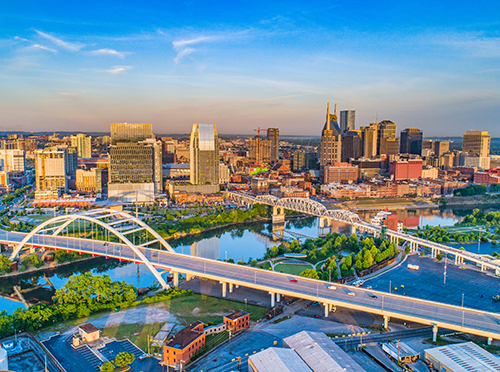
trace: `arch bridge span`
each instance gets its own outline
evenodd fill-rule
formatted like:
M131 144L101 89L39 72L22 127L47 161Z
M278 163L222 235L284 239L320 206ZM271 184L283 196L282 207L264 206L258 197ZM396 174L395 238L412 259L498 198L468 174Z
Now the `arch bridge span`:
M40 245L40 241L44 241L47 236L57 237L55 236L82 237L82 223L83 225L83 235L87 240L90 234L90 240L99 240L106 247L114 236L122 243L129 247L133 252L138 260L147 266L162 286L167 289L167 284L152 264L145 256L140 248L150 247L155 244L170 252L175 252L171 246L153 229L138 218L126 212L108 209L98 209L79 213L63 215L52 218L40 224L23 238L20 243L16 245L10 257L11 260L17 257L22 249L28 245ZM94 253L98 255L103 255L98 252Z

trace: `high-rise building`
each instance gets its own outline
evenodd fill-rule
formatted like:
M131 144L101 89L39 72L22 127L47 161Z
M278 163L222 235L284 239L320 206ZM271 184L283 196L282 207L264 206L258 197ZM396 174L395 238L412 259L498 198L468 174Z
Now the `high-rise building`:
M119 142L136 142L143 141L149 138L154 138L152 131L152 123L111 123L111 143L115 144Z
M79 169L76 170L76 185L77 191L84 193L101 193L103 188L102 187L102 180L103 168L92 168L91 170L87 170Z
M279 159L279 129L277 128L268 128L267 133L267 138L270 142L270 159L273 164L277 163Z
M324 166L331 164L341 162L341 134L337 119L337 106L335 103L335 109L333 114L331 115L329 103L328 101L326 120L322 133L320 148L320 166L322 171Z
M346 133L347 131L354 130L355 128L355 110L342 110L344 111L340 111L340 130L342 134Z
M433 146L434 144L434 154L439 157L446 153L450 151L450 142L448 141L434 141Z
M154 194L163 192L162 167L162 150L161 141L156 141L152 132L151 124L117 123L112 123L111 128L111 138L112 144L109 150L109 175L108 198L112 200L117 200L128 202L150 203L154 202Z
M91 144L92 137L84 134L78 134L75 136L71 136L71 146L77 148L77 154L79 158L90 158L92 157L92 153Z
M362 145L361 130L348 130L344 135L342 139L342 152L341 159L342 157L342 162L346 162L350 159L356 159L362 156Z
M254 138L249 140L249 159L254 161L258 163L269 161L271 161L271 140L262 139L259 135Z
M195 185L203 185L208 184L215 185L219 184L219 152L218 137L215 124L193 124L190 140L190 182Z
M293 164L292 169L295 171L305 170L312 169L317 169L318 157L316 152L310 151L302 151L300 150L293 153Z
M67 192L66 161L67 152L61 149L45 149L43 150L37 150L35 161L36 183L36 190L39 192L51 191L56 195L60 192Z
M401 131L400 136L400 154L412 154L421 155L422 151L422 147L423 133L422 131L416 128L408 128Z
M470 155L477 155L480 157L490 157L490 147L491 137L487 131L467 131L463 136L462 151Z
M377 154L378 129L378 123L370 123L368 127L361 127L362 156L368 159L374 158Z
M0 150L0 158L3 162L3 171L8 172L25 172L25 150Z
M396 124L388 120L384 120L379 123L378 133L377 152L378 155L397 155L399 152L399 141L396 137Z

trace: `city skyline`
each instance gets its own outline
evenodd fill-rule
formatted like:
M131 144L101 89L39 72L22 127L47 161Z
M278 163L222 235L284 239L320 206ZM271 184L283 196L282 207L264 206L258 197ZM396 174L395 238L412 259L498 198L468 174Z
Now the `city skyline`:
M253 3L253 9L236 5L211 7L203 3L177 4L156 3L148 9L126 4L89 2L77 12L65 5L42 6L34 2L27 6L6 4L2 13L0 75L3 120L0 130L67 130L106 131L111 122L153 122L158 133L188 133L192 123L216 123L220 134L251 134L256 127L278 127L283 135L318 135L324 123L324 112L327 99L338 101L339 110L356 110L356 129L374 121L377 112L380 120L392 120L399 129L420 128L426 136L460 135L468 130L487 130L494 136L500 136L497 122L500 112L497 102L500 95L498 61L500 54L497 14L499 5L491 1L480 6L452 3L384 4L377 5L361 2L317 3L302 6L297 3Z

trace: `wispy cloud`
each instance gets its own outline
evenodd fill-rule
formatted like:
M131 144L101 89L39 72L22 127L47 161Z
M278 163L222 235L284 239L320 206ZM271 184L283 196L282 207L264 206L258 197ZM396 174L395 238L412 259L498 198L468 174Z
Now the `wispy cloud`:
M469 55L477 57L484 57L489 58L494 57L500 57L500 38L496 37L489 37L479 34L470 33L456 34L449 34L439 35L433 39L435 43L448 46L465 51Z
M188 45L192 45L195 44L202 42L207 42L217 40L218 37L214 36L203 36L198 38L183 40L173 41L173 45L174 49L178 51L181 50Z
M57 53L57 50L51 48L38 44L33 44L32 47L35 48L36 48L48 51L55 53Z
M84 46L83 44L71 43L46 33L38 30L35 30L38 35L50 41L56 45L70 51L79 51Z
M174 60L175 63L178 64L181 62L184 57L194 52L196 50L193 48L185 48L178 52L178 53Z
M113 68L105 71L107 72L114 75L121 75L125 73L127 71L133 67L131 66L113 66Z
M123 59L125 55L125 53L117 51L113 49L105 48L97 50L95 50L90 52L91 55L95 55L96 56L101 55L114 56Z

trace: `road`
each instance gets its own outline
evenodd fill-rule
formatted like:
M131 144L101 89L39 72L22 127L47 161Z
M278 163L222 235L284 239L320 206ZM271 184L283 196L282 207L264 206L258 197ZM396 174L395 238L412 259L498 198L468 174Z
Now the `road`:
M138 247L141 253L157 268L215 280L242 286L328 304L423 324L436 326L500 340L500 314L492 313L392 294L348 286L335 284L336 290L328 289L329 283L321 281L207 259L152 249ZM36 235L31 242L33 245L80 252L135 262L141 262L136 253L126 245L115 243L105 244L101 241L96 241L74 238ZM0 232L0 243L15 244L21 241L26 233ZM292 278L298 282L290 282Z

